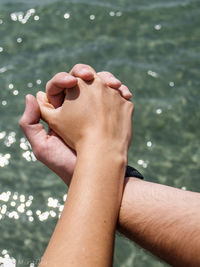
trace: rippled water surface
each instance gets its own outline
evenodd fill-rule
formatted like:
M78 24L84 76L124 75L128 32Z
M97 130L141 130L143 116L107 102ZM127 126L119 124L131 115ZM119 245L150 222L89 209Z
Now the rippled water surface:
M9 257L16 260L16 266L37 266L36 262L42 255L50 237L62 208L67 191L63 183L51 172L34 158L30 147L18 126L18 121L24 109L24 96L28 93L34 94L39 90L44 90L46 82L57 72L68 70L76 63L80 62L92 65L97 71L107 70L112 72L132 90L136 109L134 119L134 138L129 154L129 162L140 170L148 180L190 190L200 191L199 173L200 167L200 124L200 80L199 76L200 60L200 0L176 0L172 1L160 0L79 0L65 1L47 0L43 1L33 0L1 0L0 5L0 166L0 263ZM124 239L117 237L114 266L126 267L131 266L167 266L143 250Z

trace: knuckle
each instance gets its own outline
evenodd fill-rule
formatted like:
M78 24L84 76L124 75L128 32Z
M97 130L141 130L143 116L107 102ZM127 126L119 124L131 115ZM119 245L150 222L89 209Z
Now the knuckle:
M96 73L95 71L90 65L84 64L78 63L80 64L77 64L75 65L70 73L75 73L76 75L80 75L80 73L83 69L88 71L88 73L90 72L94 74Z
M79 63L75 65L73 69L76 71L78 71L83 68L89 68L89 66L85 64Z
M106 74L110 76L114 76L111 72L105 71L105 75Z
M49 80L46 84L46 91L50 91L49 90L52 84L52 80Z
M69 73L66 72L59 72L61 73L57 73L49 82L57 82L57 80L61 79Z
M75 64L73 68L75 69L83 66L84 65L80 63L76 63L78 64Z
M46 83L46 87L47 87L51 84L52 80L50 80Z
M106 71L104 71L100 72L101 75L110 76L108 77L113 76L110 72Z
M53 78L59 78L66 75L68 73L66 72L60 72L56 74Z
M117 79L111 72L105 71L105 76L110 79L114 79L112 80L116 79L117 81Z
M103 72L99 72L98 74L101 78L107 80L105 81L109 81L109 79L114 78L117 80L115 76L111 73L106 71L101 71Z
M59 81L61 79L65 77L68 73L66 72L62 72L58 73L51 79L46 83L46 90L49 91L52 87L52 86L56 85Z

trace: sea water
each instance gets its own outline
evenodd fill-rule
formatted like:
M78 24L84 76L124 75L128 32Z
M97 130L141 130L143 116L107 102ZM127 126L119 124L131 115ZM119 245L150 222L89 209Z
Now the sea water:
M23 113L26 94L34 94L39 90L45 90L45 84L57 72L70 70L78 62L89 64L99 71L106 70L111 72L131 89L135 106L133 141L129 153L129 164L139 169L144 175L146 180L172 186L186 190L200 191L200 148L199 144L200 132L200 18L200 0L176 0L172 1L158 0L74 0L68 1L46 0L1 0L0 5L0 263L6 261L9 266L36 266L44 251L62 210L68 192L65 186L57 176L36 160L28 143L18 125L18 121ZM167 266L161 262L142 249L122 237L117 236L114 257L114 266L126 267ZM14 263L9 262L9 257Z

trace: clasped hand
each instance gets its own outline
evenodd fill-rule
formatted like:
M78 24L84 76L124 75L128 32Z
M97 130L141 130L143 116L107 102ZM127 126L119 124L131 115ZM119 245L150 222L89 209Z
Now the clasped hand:
M78 64L74 67L70 74L64 73L60 73L48 82L46 89L46 94L40 91L37 95L37 100L29 94L26 99L26 109L20 123L32 147L36 157L55 172L69 185L75 164L76 158L76 153L85 143L95 146L96 143L104 143L110 149L117 149L126 154L131 140L132 132L132 115L134 108L133 104L129 101L131 94L127 87L125 86L110 73L106 72L96 73L90 66ZM41 116L48 123L52 131L47 135L43 127L39 122Z

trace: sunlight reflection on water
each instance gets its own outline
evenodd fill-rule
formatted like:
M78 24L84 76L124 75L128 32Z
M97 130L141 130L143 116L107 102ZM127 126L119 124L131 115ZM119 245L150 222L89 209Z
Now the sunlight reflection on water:
M198 122L200 118L199 107L199 44L200 12L195 1L186 0L180 1L133 1L129 0L125 1L77 1L66 3L55 1L20 1L3 0L0 4L0 112L1 116L0 127L0 229L1 233L0 248L0 263L4 261L4 266L14 266L21 260L25 261L18 266L37 266L33 259L40 258L63 208L63 204L67 196L66 189L62 182L57 179L54 174L38 163L28 142L18 127L18 121L24 109L24 96L29 93L34 94L39 90L43 90L46 83L56 72L69 71L74 64L81 62L92 65L97 71L106 70L111 71L131 89L136 108L134 122L134 138L129 154L129 163L139 169L148 180L175 186L179 188L200 191L199 177L200 159ZM114 266L167 266L125 240L117 238Z

